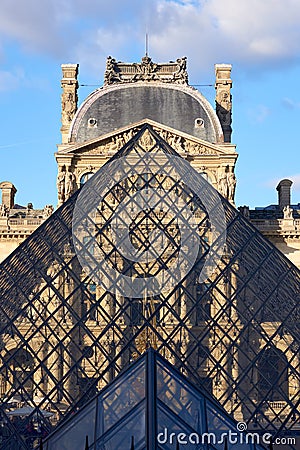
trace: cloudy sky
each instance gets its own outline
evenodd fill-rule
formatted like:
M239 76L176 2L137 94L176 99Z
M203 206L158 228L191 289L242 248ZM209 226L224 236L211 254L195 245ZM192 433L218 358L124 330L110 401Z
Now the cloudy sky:
M233 64L233 141L237 146L239 157L237 167L238 183L236 205L262 206L277 202L276 184L281 178L293 179L293 203L300 203L300 165L298 135L300 116L300 0L198 0L193 1L157 0L42 0L2 0L0 20L0 91L1 139L0 180L11 180L18 189L17 202L21 204L33 203L36 208L47 204L56 204L56 163L53 155L60 140L60 93L61 63L80 63L80 84L87 85L80 88L80 101L102 84L106 56L111 55L122 61L139 61L144 53L145 32L150 36L150 55L155 62L169 61L186 54L191 85L214 85L214 63L229 63ZM214 103L214 87L204 86L198 89Z

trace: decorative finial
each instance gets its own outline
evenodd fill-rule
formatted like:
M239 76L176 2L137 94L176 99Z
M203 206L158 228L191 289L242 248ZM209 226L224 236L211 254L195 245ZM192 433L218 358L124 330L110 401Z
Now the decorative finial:
M148 38L148 33L146 33L145 40L145 56L148 56L148 43L149 45Z

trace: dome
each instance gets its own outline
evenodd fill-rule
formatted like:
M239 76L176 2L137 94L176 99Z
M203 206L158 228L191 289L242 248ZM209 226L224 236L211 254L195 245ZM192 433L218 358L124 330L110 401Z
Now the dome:
M212 143L223 143L223 134L221 126L216 114L211 105L200 92L190 86L171 83L149 82L136 82L134 83L124 83L106 86L96 90L86 99L78 110L71 125L69 138L71 142L84 142L136 122L146 119L151 119L162 124L184 132Z

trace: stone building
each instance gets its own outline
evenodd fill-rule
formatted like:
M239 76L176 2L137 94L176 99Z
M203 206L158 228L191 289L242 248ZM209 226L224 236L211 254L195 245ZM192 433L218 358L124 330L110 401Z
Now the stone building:
M233 203L236 183L234 169L237 156L235 145L231 144L231 65L216 65L216 112L202 94L188 84L185 58L179 58L176 63L154 64L147 55L139 64L118 63L112 58L108 57L104 86L91 93L77 110L78 65L63 65L62 92L62 142L55 155L58 165L57 187L58 191L58 205L60 205L111 157L129 141L145 122L150 123L163 139L204 176L227 198Z
M15 204L15 195L17 191L16 187L10 182L5 181L0 183L0 188L2 192L2 199L0 207L0 261L4 260L8 255L18 247L20 243L24 241L40 224L51 215L54 209L52 205L47 205L42 209L34 209L32 204L28 202L27 207Z
M0 389L2 398L1 417L8 430L3 448L29 448L38 434L33 434L29 443L25 430L33 421L49 430L83 407L92 398L101 391L101 432L94 444L115 450L130 446L130 432L136 443L139 431L131 421L116 445L117 435L106 434L104 422L113 423L127 414L132 405L132 398L127 398L115 409L110 407L119 393L118 376L133 365L150 348L173 365L195 388L205 392L208 404L216 404L214 430L226 425L225 416L246 424L249 430L262 433L267 430L275 435L299 433L299 314L300 272L258 230L248 219L260 220L244 206L241 215L234 207L236 180L234 171L237 154L231 139L231 65L216 65L216 111L198 91L189 85L185 57L169 63L155 63L146 55L140 63L121 63L108 56L104 84L89 95L78 109L77 103L78 65L62 65L62 141L55 155L58 165L57 187L59 207L1 265L0 278L1 348ZM163 383L159 377L153 390L169 385L164 398L174 413L178 402L185 407L181 414L191 414L193 402L174 372L166 372ZM278 223L293 220L288 193L288 180L279 184ZM16 403L32 410L22 422L8 420L14 414L11 405ZM204 408L198 410L191 430L199 432ZM138 448L154 449L143 436ZM112 395L104 401L107 391L101 390L114 382ZM84 416L82 433L88 434L88 416ZM61 440L49 448L63 448ZM296 445L291 443L287 448L296 450ZM160 425L155 417L154 430ZM146 427L141 415L141 428ZM244 448L253 449L252 443ZM130 393L136 396L137 388Z
M291 204L291 194L292 180L285 179L280 181L276 188L278 192L278 203L275 205L271 205L264 207L258 207L251 211L247 206L239 207L242 214L244 214L260 231L266 237L288 258L300 269L300 204Z

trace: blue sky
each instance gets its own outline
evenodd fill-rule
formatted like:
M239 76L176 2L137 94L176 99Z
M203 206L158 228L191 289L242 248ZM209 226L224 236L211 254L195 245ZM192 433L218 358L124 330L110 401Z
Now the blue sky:
M233 64L233 143L237 144L239 156L236 170L238 179L236 198L237 205L263 206L277 202L276 184L281 178L293 179L293 203L300 203L300 165L298 135L300 116L300 0L226 0L178 1L156 0L105 1L101 0L43 0L2 0L0 22L0 99L1 139L0 180L12 181L18 189L16 201L20 204L33 203L35 207L42 207L46 204L56 204L56 166L54 155L56 144L60 143L60 95L61 63L80 63L79 83L97 86L80 87L80 102L93 90L102 84L106 56L111 55L118 60L139 61L144 53L145 31L150 35L150 55L155 62L168 61L186 55L191 84L214 84L214 63L229 63ZM214 87L198 88L214 104Z

